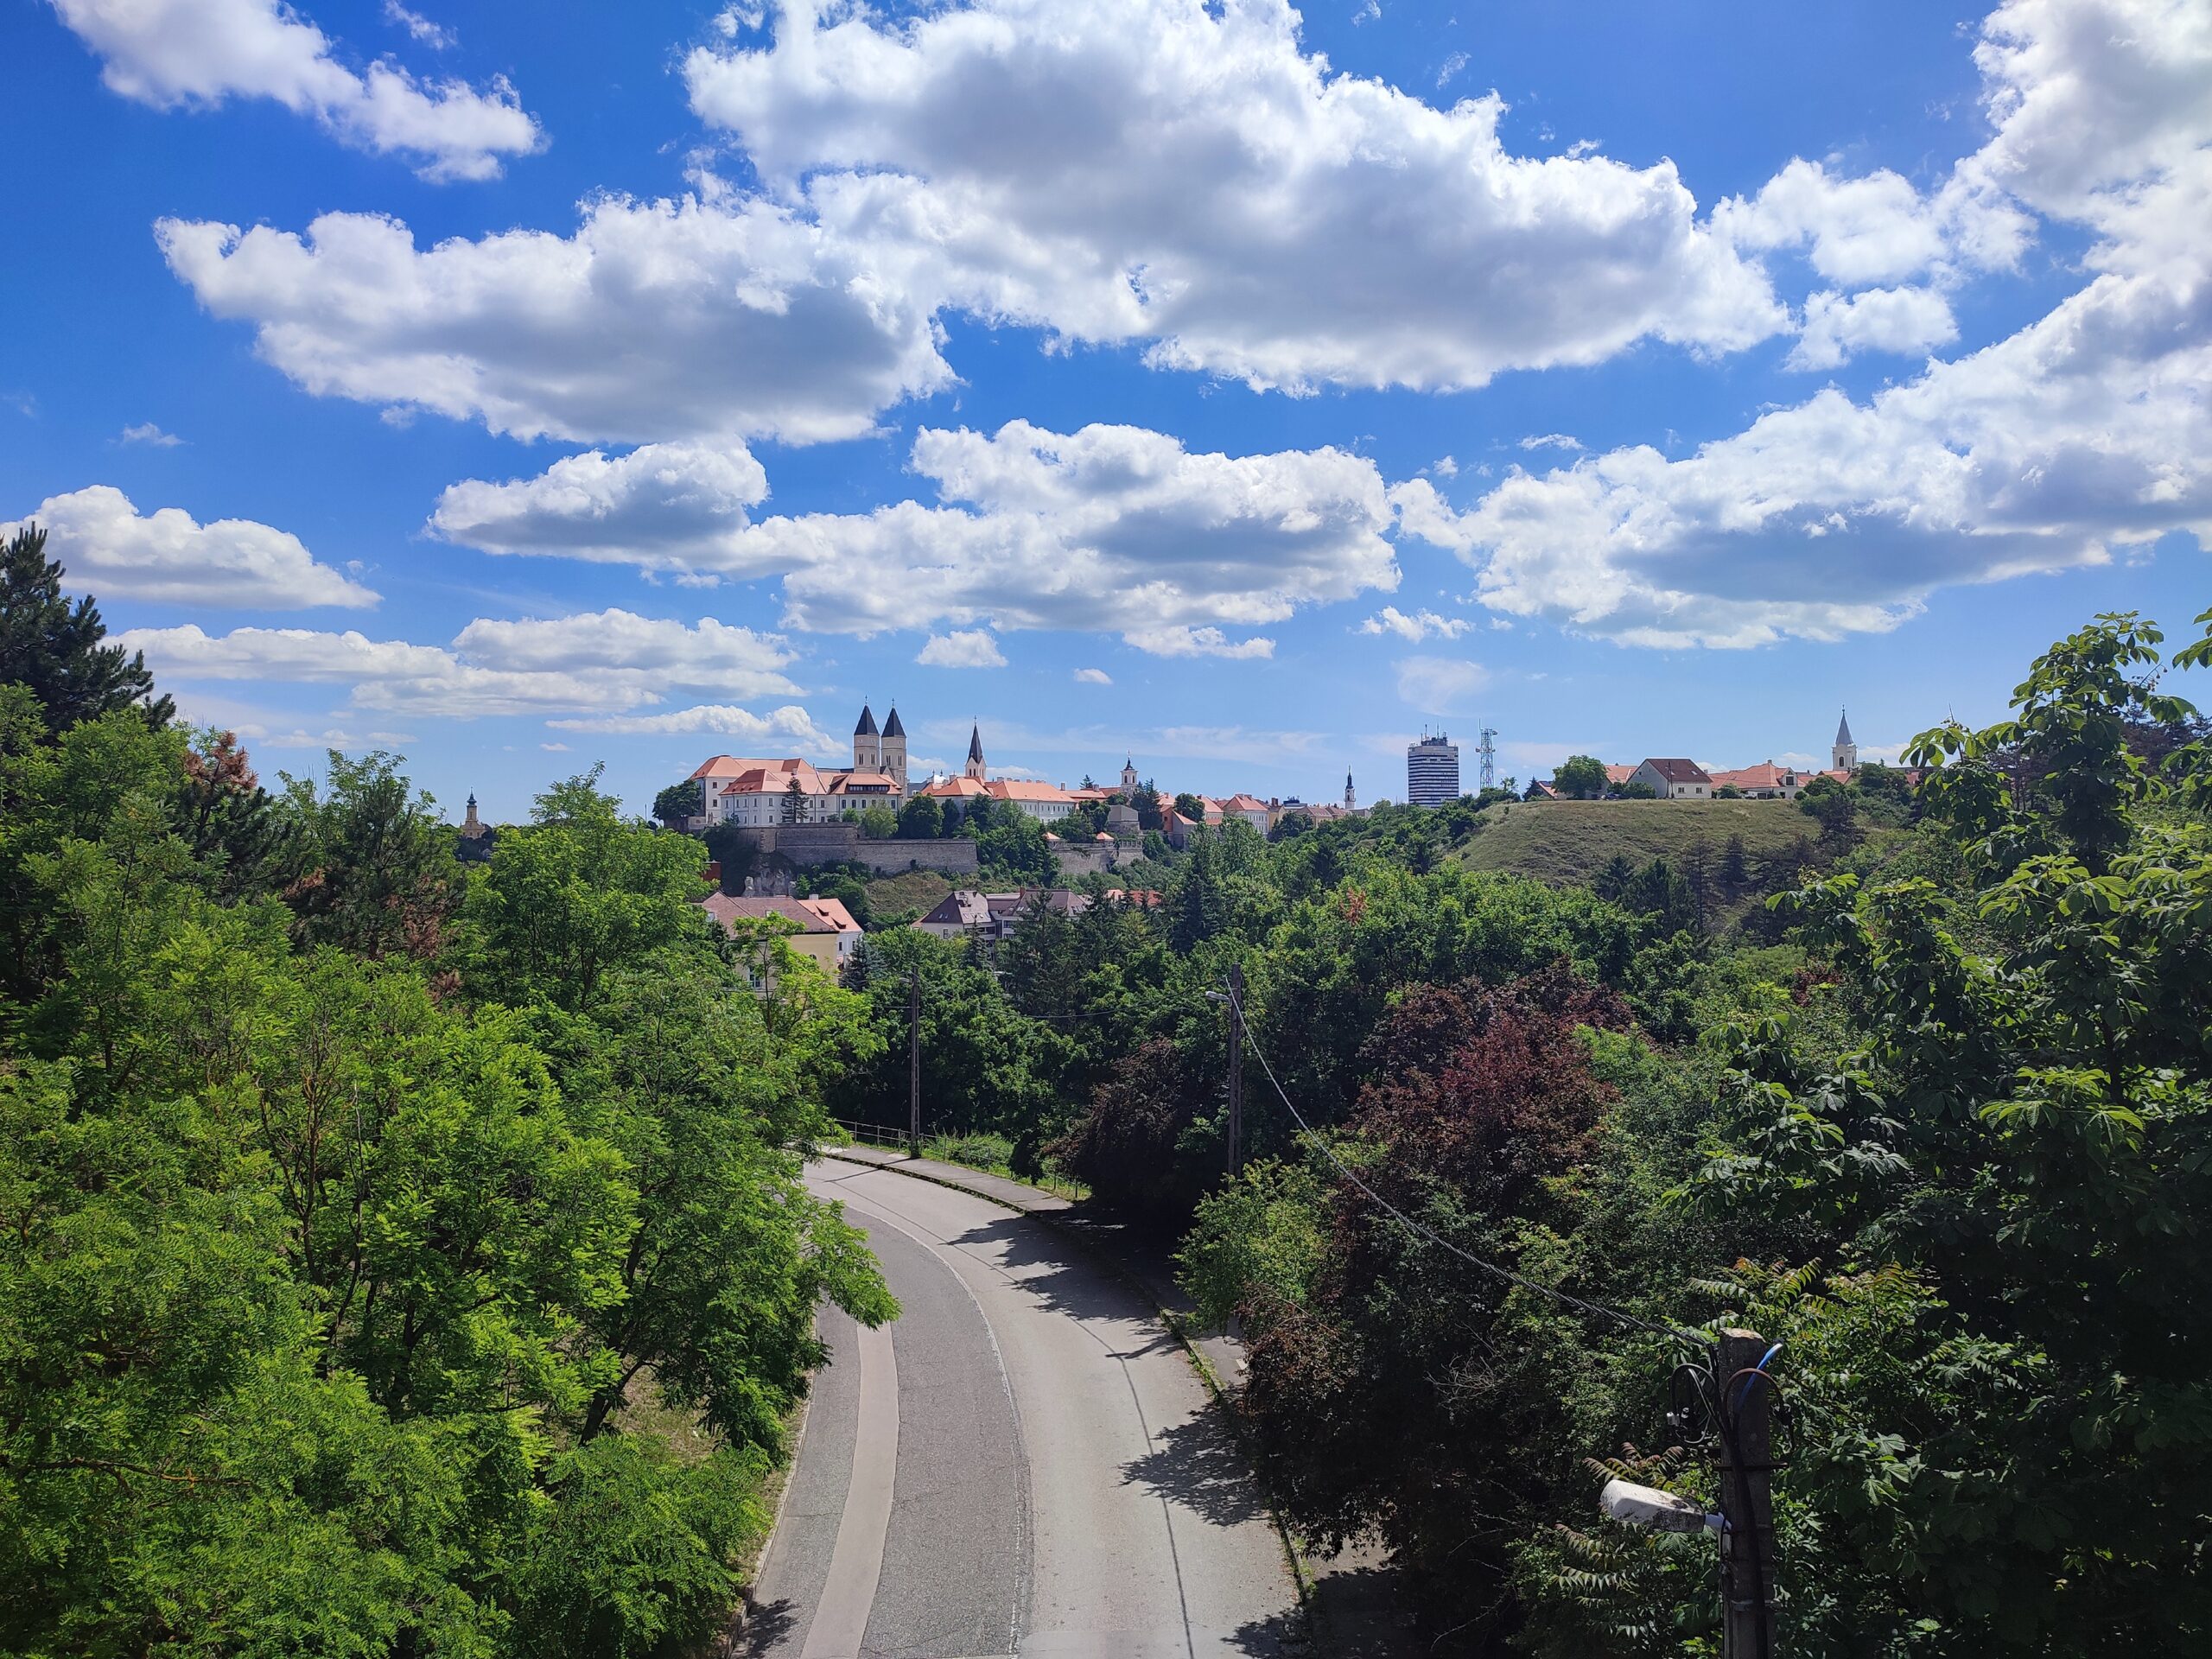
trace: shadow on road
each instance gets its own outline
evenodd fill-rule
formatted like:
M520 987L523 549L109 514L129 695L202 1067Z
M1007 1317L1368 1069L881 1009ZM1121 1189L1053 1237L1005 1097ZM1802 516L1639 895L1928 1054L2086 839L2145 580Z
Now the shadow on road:
M789 1647L791 1652L798 1650L795 1637L798 1610L790 1600L781 1599L775 1602L753 1605L748 1609L741 1630L729 1634L715 1645L716 1656L746 1656L759 1659Z
M1267 1518L1249 1465L1218 1408L1210 1405L1198 1414L1164 1432L1152 1451L1122 1465L1125 1478L1224 1528Z
M1012 1216L969 1230L950 1241L961 1248L997 1251L1002 1269L1049 1309L1081 1319L1096 1319L1156 1322L1154 1310L1133 1291L1116 1281L1091 1255L1077 1243L1029 1218Z

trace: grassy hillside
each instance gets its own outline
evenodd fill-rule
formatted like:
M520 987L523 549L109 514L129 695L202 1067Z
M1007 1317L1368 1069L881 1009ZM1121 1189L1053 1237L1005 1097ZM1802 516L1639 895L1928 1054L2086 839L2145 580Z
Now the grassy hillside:
M1703 840L1715 856L1731 836L1739 835L1753 864L1817 833L1817 825L1790 801L1747 800L1692 802L1631 800L1527 802L1485 812L1484 828L1453 855L1472 868L1528 875L1555 882L1585 882L1618 853L1639 866L1657 856L1676 861L1694 844Z
M870 880L864 885L873 915L881 918L911 908L926 912L950 891L953 885L945 876L935 871L912 870Z

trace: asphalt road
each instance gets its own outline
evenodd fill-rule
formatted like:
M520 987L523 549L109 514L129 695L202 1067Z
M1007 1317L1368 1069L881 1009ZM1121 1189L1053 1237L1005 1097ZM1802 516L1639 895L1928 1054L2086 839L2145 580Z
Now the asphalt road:
M1297 1652L1296 1595L1277 1535L1223 1422L1185 1357L1146 1304L1048 1227L968 1195L887 1173L830 1163L810 1170L809 1185L846 1204L848 1217L865 1229L904 1311L895 1325L865 1332L833 1309L822 1316L834 1361L818 1377L778 1528L763 1562L747 1640L760 1659L969 1659L1014 1654L1040 1659L1177 1659Z

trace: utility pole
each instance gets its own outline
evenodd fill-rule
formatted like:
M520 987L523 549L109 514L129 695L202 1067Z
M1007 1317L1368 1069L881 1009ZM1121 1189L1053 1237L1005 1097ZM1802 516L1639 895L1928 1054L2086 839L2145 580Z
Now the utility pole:
M1228 1092L1227 1173L1233 1180L1240 1170L1243 1114L1244 1024L1243 1007L1244 985L1242 966L1232 962L1228 970L1230 1024L1228 1073Z
M1770 1347L1766 1339L1752 1331L1731 1328L1720 1332L1715 1374L1719 1392L1717 1415L1720 1438L1721 1506L1726 1522L1720 1540L1724 1617L1723 1659L1774 1659L1777 1548L1771 1503L1771 1385L1760 1367Z
M909 1053L910 1095L909 1156L918 1156L921 1118L920 1067L920 984L918 969L910 973L909 996L910 1036Z

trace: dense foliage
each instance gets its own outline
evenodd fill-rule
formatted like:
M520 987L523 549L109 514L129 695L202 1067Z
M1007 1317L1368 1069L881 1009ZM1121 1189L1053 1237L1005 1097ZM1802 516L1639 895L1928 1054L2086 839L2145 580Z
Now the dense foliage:
M726 1618L767 1517L760 1493L818 1348L810 1321L824 1295L873 1322L894 1311L859 1236L799 1184L800 1159L824 1126L817 1084L870 1052L861 1003L782 951L773 994L755 995L741 965L774 941L718 942L701 918L700 843L623 819L588 775L553 787L486 865L461 869L446 830L391 757L331 758L327 781L264 791L232 739L186 733L143 702L47 704L42 683L149 690L104 652L92 612L76 664L54 665L49 635L19 651L13 614L0 668L0 1649L11 1653L636 1655L688 1652Z
M1243 1415L1273 1501L1302 1536L1384 1544L1439 1652L1713 1652L1718 1641L1712 1545L1599 1522L1592 1497L1607 1468L1714 1501L1710 1433L1667 1421L1670 1375L1719 1324L1746 1324L1780 1343L1786 1467L1777 1474L1784 1651L1829 1655L2186 1651L2208 1637L2202 1499L2212 1419L2201 1287L2212 1224L2212 842L2204 727L2157 684L2156 630L2111 617L2053 648L2016 694L2016 717L1986 731L1939 728L1900 768L1874 766L1768 809L1803 830L1755 856L1738 840L1640 864L1620 857L1583 887L1475 873L1458 855L1486 817L1475 801L1255 835L1232 823L1146 876L1165 889L1157 908L1103 902L1073 919L1038 906L995 951L900 931L875 935L857 981L880 1047L837 1087L856 1114L904 1122L909 981L920 981L925 1128L1002 1137L1017 1165L1052 1160L1132 1214L1180 1233L1186 1282L1208 1319L1240 1327L1250 1351ZM1224 976L1241 965L1250 1031L1243 1174L1226 1182ZM1470 1256L1576 1300L1498 1279Z

